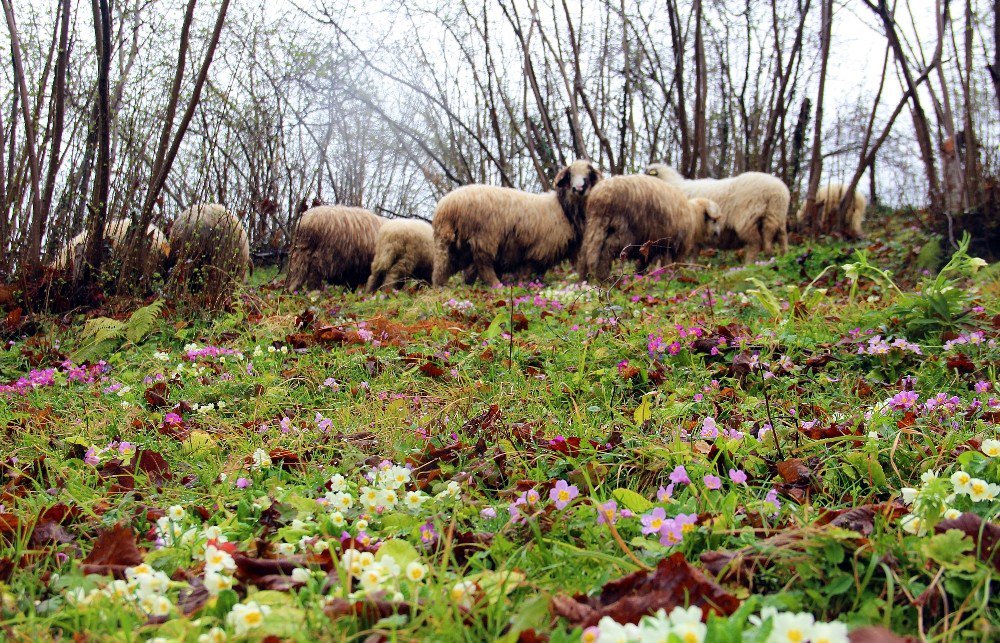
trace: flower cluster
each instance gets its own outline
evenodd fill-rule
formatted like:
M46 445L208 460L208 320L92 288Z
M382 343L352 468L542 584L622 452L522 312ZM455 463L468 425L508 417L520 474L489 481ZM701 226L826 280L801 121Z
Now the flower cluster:
M201 347L192 343L184 346L185 358L189 361L193 362L203 358L218 358L220 362L225 362L224 356L229 355L234 355L238 359L243 360L243 354L232 349L215 346L207 346Z
M61 383L93 383L99 375L106 373L109 369L107 363L103 361L88 366L75 366L69 361L65 361L61 364L62 372L55 368L33 369L27 374L8 384L0 384L0 395L10 396L15 395L23 396L39 388L51 387Z
M684 535L693 531L697 524L697 514L679 514L672 518L667 518L665 509L657 507L639 518L643 528L641 532L645 535L658 535L660 544L667 547L676 545L683 541Z
M111 441L104 447L100 447L93 445L89 447L84 456L84 462L89 465L97 467L110 460L119 460L123 462L129 461L136 450L135 446L129 442L125 441Z
M341 555L340 566L350 578L358 582L360 589L352 593L351 598L359 598L369 593L385 592L390 599L397 602L405 599L401 589L404 582L409 583L411 587L424 581L429 571L427 566L418 560L413 560L402 566L390 555L377 555L370 552L349 548Z
M883 356L888 355L894 351L898 353L910 353L918 355L923 355L920 346L901 337L895 339L889 342L888 338L883 339L881 335L875 335L867 340L867 344L860 344L857 350L857 354L862 355L866 355Z
M149 565L145 563L125 569L125 580L114 580L103 587L92 589L88 592L81 589L74 590L67 593L67 598L70 602L83 606L89 605L102 600L108 600L118 604L124 603L131 604L148 617L165 617L171 612L173 605L166 593L170 586L170 578L164 573L154 569Z
M468 312L474 310L475 306L472 301L464 300L457 300L452 298L443 303L445 307L458 312Z
M974 346L980 346L984 344L995 345L995 340L986 341L984 331L971 331L973 332L959 334L958 337L946 341L943 346L943 351L947 352L959 346L967 345Z
M515 501L508 506L508 512L513 522L524 522L527 517L536 513L543 508L542 498L538 491L533 488L521 493ZM556 509L561 510L568 506L570 502L579 496L579 490L576 485L572 485L564 480L558 480L549 492L549 498L553 503Z
M688 608L676 607L668 614L662 609L652 615L644 616L638 624L621 624L606 616L597 625L584 630L580 640L586 643L614 642L679 641L686 643L699 643L706 640L708 628L703 621L703 610L699 607L693 606ZM769 643L845 643L849 641L847 627L838 621L826 622L818 621L809 613L780 612L774 608L766 607L757 615L751 615L743 640L765 640ZM767 639L761 638L768 630Z

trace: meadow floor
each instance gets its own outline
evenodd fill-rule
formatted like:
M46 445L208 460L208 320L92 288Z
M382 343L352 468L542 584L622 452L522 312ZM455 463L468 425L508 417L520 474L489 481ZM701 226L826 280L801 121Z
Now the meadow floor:
M841 641L888 641L893 637L993 640L1000 636L1000 441L1000 345L1000 271L958 255L940 276L929 241L914 229L897 229L882 241L795 245L787 255L743 269L730 252L654 276L622 278L611 290L581 286L574 275L550 274L546 282L487 290L462 287L365 296L337 289L292 297L273 285L247 286L230 311L213 315L176 301L126 319L143 302L36 321L37 333L25 339L9 314L0 359L0 638L11 640L270 640Z

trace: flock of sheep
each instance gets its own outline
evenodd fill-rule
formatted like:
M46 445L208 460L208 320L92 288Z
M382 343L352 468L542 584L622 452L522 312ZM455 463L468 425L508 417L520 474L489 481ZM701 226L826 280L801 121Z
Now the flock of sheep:
M706 244L724 248L744 247L746 263L754 261L761 252L787 251L788 188L780 179L764 173L749 172L725 179L687 180L667 165L651 164L643 174L604 178L593 163L580 159L557 173L554 190L540 194L481 184L458 187L438 201L432 223L406 219L387 220L365 209L341 206L315 206L304 213L293 236L286 283L288 291L338 284L354 288L365 284L367 292L398 287L411 278L443 286L460 270L466 283L499 284L499 275L511 273L523 278L541 275L564 259L572 259L581 278L607 281L615 258L635 258L641 270L655 264L689 260ZM251 266L247 234L240 221L222 206L211 204L191 207L176 219L168 238L154 225L146 229L150 250L141 263L146 277L169 269L171 283L192 284L195 277L204 290L222 297L244 279ZM866 201L857 193L837 227L849 236L860 237ZM847 188L839 183L821 187L816 200L821 216L836 209ZM55 262L58 269L80 264L87 237L83 232L72 239ZM109 222L104 235L114 253L122 248L130 222L123 219Z

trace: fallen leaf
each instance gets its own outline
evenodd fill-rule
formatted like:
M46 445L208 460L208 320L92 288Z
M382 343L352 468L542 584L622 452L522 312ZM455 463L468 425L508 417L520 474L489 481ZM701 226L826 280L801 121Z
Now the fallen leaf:
M136 534L132 528L122 524L117 524L112 527L101 532L98 536L90 553L83 561L83 570L85 574L112 574L118 578L124 578L124 568L135 566L142 563L143 557L137 545Z

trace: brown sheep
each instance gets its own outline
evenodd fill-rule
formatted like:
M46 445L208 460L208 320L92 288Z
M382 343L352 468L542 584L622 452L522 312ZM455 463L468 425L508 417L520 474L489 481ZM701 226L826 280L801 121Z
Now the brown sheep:
M433 230L430 223L420 220L400 220L388 220L380 227L376 240L374 258L371 264L371 273L365 289L371 294L380 288L387 289L399 288L409 278L430 282L432 277L434 253Z
M863 236L862 228L867 202L864 196L855 191L844 215L831 228L840 230L850 238L859 239ZM832 183L819 187L816 196L816 217L821 221L832 213L836 213L842 199L847 192L849 186L839 183ZM804 218L805 204L796 213L796 221L801 224Z
M589 191L602 177L591 161L579 160L557 173L554 190L543 194L533 194L509 188L480 185L469 185L455 189L439 201L433 220L435 250L433 284L440 288L456 271L461 270L469 284L477 278L488 286L499 284L498 273L530 271L539 274L576 253L584 229L584 208Z
M320 206L309 209L304 213L294 234L286 283L287 290L295 291L304 286L311 290L320 288L325 282L355 288L367 282L375 252L376 235L385 220L365 209L345 206Z
M684 260L691 256L699 246L718 234L720 217L717 205L708 199L688 199L681 190L651 176L644 175L613 176L595 186L589 195L586 210L586 230L577 263L577 270L583 279L593 276L602 281L608 278L612 261L621 254L639 260L640 270L660 261Z
M647 166L646 173L678 187L690 198L708 198L719 206L722 234L720 238L735 237L739 245L746 246L744 261L751 264L762 250L766 254L772 253L775 242L779 244L782 252L787 252L787 220L790 195L788 188L780 179L760 172L749 172L725 179L708 179L686 180L671 167L661 164Z
M222 303L245 278L250 267L249 245L246 232L240 221L220 204L204 204L190 207L177 218L170 231L170 262L173 266L170 277L171 288L177 292L189 292L200 290L212 305Z

